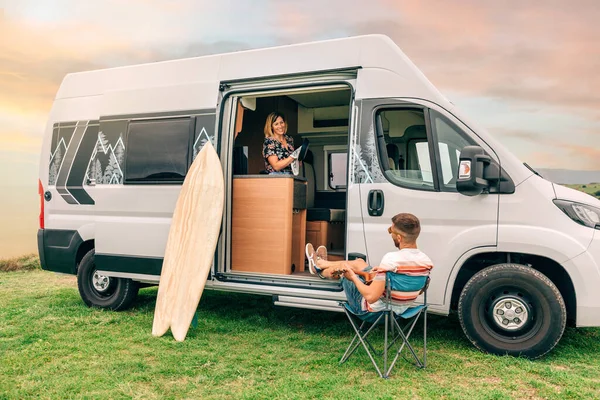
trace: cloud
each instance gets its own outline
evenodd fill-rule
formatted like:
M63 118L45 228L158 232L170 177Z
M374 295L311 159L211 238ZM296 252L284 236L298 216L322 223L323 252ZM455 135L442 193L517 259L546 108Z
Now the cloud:
M560 140L548 140L547 136L542 134L521 130L507 130L500 130L501 136L512 138L515 143L521 147L527 147L531 149L528 153L528 164L539 167L560 168L587 170L600 170L600 147L587 145L585 140L582 145L576 141L569 141L570 135L564 135ZM588 135L588 141L593 135L598 141L598 132L583 132Z
M388 0L381 3L389 7L394 18L365 22L353 28L356 33L380 32L391 36L434 83L441 88L471 94L509 99L529 100L579 112L596 115L600 104L600 73L600 47L596 44L600 34L600 9L596 1L580 1L575 7L556 0L540 3L522 2L510 9L505 2L486 2L471 0L461 2L459 8L455 2L438 1L416 2L400 2Z

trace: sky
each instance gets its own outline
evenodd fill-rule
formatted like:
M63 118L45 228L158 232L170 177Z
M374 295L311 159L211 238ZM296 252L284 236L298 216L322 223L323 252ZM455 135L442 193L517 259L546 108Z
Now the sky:
M0 258L35 250L38 209L37 182L40 148L47 117L61 80L67 73L103 68L373 33L385 34L395 41L441 92L524 161L535 167L600 171L600 7L596 0L497 1L479 0L444 1L382 0L223 0L217 1L195 0L93 0L0 0L0 186L7 188L8 195L0 196Z

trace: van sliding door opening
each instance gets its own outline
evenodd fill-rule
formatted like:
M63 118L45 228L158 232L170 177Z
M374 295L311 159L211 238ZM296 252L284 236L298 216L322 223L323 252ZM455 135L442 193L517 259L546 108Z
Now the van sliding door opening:
M229 137L228 162L225 172L227 184L230 189L226 216L229 248L224 255L226 261L219 273L228 279L286 285L292 282L310 282L318 287L337 286L336 282L322 280L309 272L305 255L305 246L309 241L316 248L321 245L326 246L332 260L346 258L346 176L350 113L352 92L347 84L336 86L250 92L229 97L230 104L223 108L231 111L228 127L224 127L222 134ZM273 111L282 114L286 121L285 139L296 150L306 139L309 143L309 149L296 174L268 174L269 165L264 156L267 118ZM331 176L335 176L332 186Z

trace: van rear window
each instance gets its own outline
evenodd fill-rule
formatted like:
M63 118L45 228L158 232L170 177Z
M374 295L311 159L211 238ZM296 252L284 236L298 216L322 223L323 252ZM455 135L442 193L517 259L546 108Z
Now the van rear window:
M127 138L127 147L125 175L125 183L172 183L183 182L188 169L190 154L190 144L193 133L193 119L189 118L176 118L178 119L134 121L130 121Z

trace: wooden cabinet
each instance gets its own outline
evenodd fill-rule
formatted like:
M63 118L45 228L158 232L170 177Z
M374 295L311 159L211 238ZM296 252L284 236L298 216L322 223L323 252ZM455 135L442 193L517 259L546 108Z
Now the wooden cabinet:
M345 228L343 222L311 221L306 222L306 242L312 243L315 248L322 245L327 247L329 252L329 261L344 260L344 234Z
M291 176L277 175L246 175L244 176L234 176L232 192L232 235L231 248L232 258L231 267L233 271L255 272L277 274L290 274L294 271L303 271L305 258L304 250L306 227L306 181Z

